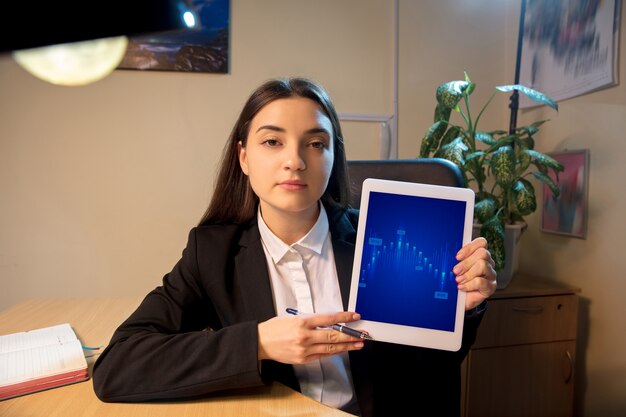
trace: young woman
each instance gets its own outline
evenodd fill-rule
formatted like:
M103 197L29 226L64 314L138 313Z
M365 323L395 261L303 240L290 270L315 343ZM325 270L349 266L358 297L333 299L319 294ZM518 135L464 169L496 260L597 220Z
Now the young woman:
M463 348L455 353L377 342L369 342L335 331L318 328L359 319L358 312L346 312L354 251L358 212L348 207L349 188L343 139L337 114L325 90L306 79L270 80L255 90L246 103L227 142L212 201L198 227L192 229L180 261L163 280L163 285L148 294L136 311L119 327L95 365L93 375L95 392L102 401L136 401L189 398L220 390L256 386L277 380L323 403L363 416L390 415L395 411L436 404L440 415L459 415L460 398L460 365L474 339L486 300L495 290L495 271L484 239L479 238L460 248L454 270L459 288L467 293ZM284 311L289 306L311 314L290 317Z

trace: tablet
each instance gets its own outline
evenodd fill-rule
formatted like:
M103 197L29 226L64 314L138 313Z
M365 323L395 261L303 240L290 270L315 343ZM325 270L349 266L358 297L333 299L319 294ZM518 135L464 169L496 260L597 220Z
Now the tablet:
M457 263L455 256L459 249L471 239L474 205L474 193L472 189L373 179L365 179L362 192L348 311L355 311L361 314L361 321L350 323L350 327L366 330L374 340L457 352L461 346L465 307L465 292L458 290L452 269Z

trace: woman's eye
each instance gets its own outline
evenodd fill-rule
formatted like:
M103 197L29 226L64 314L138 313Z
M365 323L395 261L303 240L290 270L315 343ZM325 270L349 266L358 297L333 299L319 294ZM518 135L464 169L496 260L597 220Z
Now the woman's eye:
M271 139L271 138L263 141L262 144L266 145L271 147L279 145L279 141L276 139Z
M322 149L326 147L326 143L322 141L313 141L315 142L311 142L310 146L316 149Z

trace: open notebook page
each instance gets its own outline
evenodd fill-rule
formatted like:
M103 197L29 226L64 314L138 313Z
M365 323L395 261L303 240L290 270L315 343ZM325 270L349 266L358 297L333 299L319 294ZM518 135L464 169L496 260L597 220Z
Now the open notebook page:
M0 386L4 386L58 374L70 372L86 368L87 366L80 342L69 324L64 324L46 328L0 336Z

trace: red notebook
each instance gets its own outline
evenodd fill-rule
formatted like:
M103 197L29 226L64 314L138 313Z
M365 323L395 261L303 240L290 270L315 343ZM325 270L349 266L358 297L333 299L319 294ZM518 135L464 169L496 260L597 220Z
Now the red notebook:
M88 379L88 368L81 344L71 326L68 323L30 331L0 336L0 400L83 381Z

